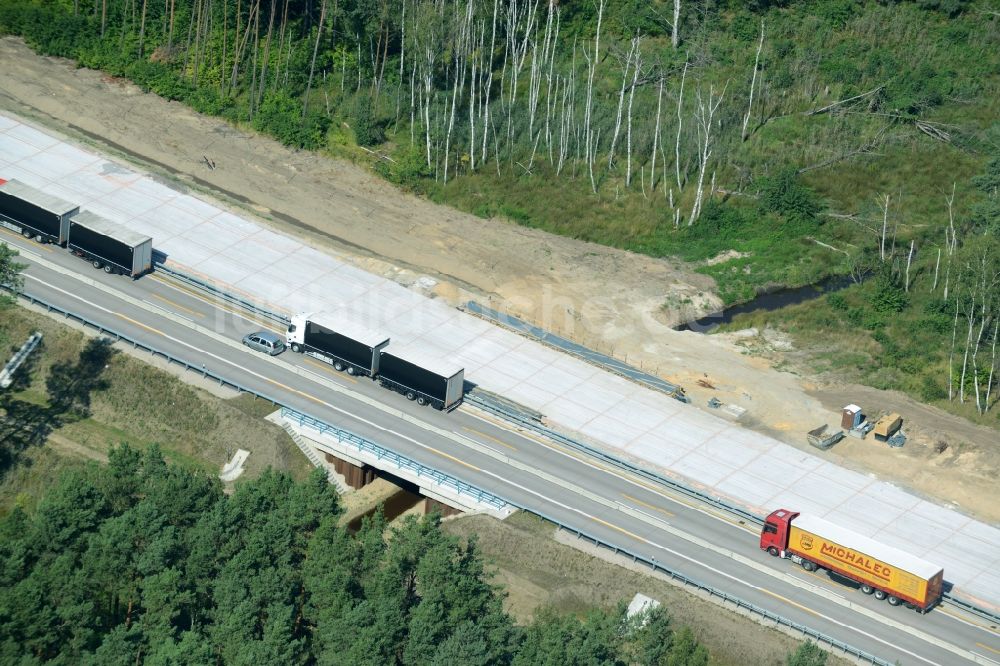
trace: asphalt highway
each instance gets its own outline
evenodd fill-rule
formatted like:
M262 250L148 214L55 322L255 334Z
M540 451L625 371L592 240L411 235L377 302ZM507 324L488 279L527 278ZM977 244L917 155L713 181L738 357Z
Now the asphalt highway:
M0 228L0 240L20 250L26 264L24 292L155 347L333 425L348 429L385 447L584 532L650 558L670 568L892 662L944 666L967 663L1000 664L1000 631L945 604L924 615L865 596L855 586L822 572L808 573L787 560L777 560L758 550L758 531L657 486L542 439L516 431L467 406L447 414L421 407L367 379L339 373L320 361L288 351L273 359L238 345L244 334L265 328L283 334L273 322L256 321L230 305L215 300L157 273L136 280L103 274L59 247L38 245Z

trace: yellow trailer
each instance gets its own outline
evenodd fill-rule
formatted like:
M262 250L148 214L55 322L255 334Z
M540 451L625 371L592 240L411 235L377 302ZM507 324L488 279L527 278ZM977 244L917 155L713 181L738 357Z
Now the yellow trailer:
M821 567L859 583L861 590L896 605L904 602L924 611L940 599L943 589L943 569L918 557L822 519L785 510L779 510L768 516L762 534L761 547L772 554L791 558L810 571Z

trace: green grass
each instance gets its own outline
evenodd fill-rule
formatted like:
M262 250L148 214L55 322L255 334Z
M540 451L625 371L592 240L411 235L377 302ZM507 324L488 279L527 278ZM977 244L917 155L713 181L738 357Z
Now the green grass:
M97 453L106 453L111 447L124 442L141 449L157 444L167 460L187 468L213 473L240 447L251 451L244 476L253 479L269 466L289 471L298 479L305 478L312 468L283 430L261 418L274 410L274 405L245 395L230 399L216 397L130 355L117 353L102 376L109 382L106 389L93 393L90 417L57 428L56 434ZM37 329L45 336L31 383L12 397L39 405L47 404L45 380L53 363L74 360L86 342L84 335L48 317L15 306L0 311L0 338L14 345ZM27 450L17 465L0 479L0 511L16 502L30 504L59 469L84 463L80 456L70 455L44 445Z
M862 383L879 389L900 391L923 403L931 404L980 424L1000 429L1000 408L995 407L984 415L978 414L970 383L967 387L967 402L947 401L947 382L952 320L948 312L940 312L940 284L937 298L929 293L931 275L913 285L908 293L909 303L900 313L880 314L872 307L877 286L875 280L852 286L835 294L771 312L756 312L739 315L720 330L775 327L790 333L794 338L798 357L794 365L805 368L825 379ZM960 321L956 363L961 364L963 322Z

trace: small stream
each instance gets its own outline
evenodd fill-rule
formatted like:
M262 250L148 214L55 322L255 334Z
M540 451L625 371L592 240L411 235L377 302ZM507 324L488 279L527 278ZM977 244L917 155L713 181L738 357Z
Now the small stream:
M760 294L752 300L677 326L674 330L701 333L712 333L719 325L731 323L737 315L758 311L773 311L791 305L802 303L846 288L857 283L849 276L832 276L815 284L792 288L781 288Z

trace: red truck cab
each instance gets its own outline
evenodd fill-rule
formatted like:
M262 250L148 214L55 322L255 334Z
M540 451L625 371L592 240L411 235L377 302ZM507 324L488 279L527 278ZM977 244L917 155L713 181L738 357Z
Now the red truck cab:
M779 509L771 513L766 519L760 536L760 548L775 556L783 555L787 547L790 523L799 513L783 509Z

